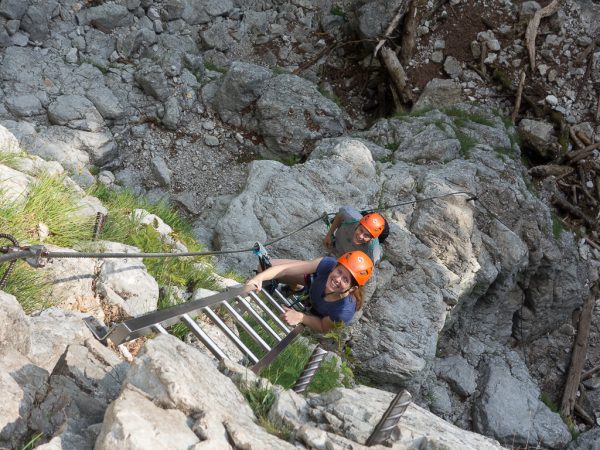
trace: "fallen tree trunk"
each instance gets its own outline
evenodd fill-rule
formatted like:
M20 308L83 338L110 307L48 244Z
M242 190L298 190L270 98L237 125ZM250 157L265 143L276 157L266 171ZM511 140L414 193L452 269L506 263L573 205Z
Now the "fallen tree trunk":
M581 379L581 373L586 357L590 327L592 319L592 314L596 298L598 294L598 285L596 284L591 290L589 295L584 303L579 321L578 331L571 356L571 361L563 396L560 412L565 416L572 416L576 404L577 392Z

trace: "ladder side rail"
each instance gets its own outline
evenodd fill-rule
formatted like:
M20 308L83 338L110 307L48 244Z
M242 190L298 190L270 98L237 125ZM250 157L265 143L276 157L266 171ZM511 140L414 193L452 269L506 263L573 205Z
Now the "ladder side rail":
M273 322L277 324L280 329L287 335L290 331L290 330L279 318L272 310L272 309L268 307L256 293L250 292L249 294L259 306L269 317Z
M209 350L220 361L225 359L229 359L228 357L221 349L208 335L204 330L202 330L198 323L187 314L184 314L181 318L181 322L183 322L192 332Z
M259 361L258 357L243 343L239 338L222 320L213 310L208 307L203 311L221 330L236 346L239 350L255 364Z
M257 312L247 300L240 296L238 296L237 299L240 305L252 316L254 320L256 320L261 327L279 343L282 339L277 332L273 330L273 329Z
M110 338L113 343L117 345L132 339L149 334L155 324L160 323L165 328L180 322L180 317L186 314L193 316L199 315L205 307L226 301L235 298L236 296L245 294L249 289L246 285L238 288L235 288L193 301L184 303L165 309L148 313L122 322L109 330L103 339Z
M228 302L223 302L223 306L242 327L250 336L261 348L267 352L268 352L272 349L244 319Z
M281 341L270 351L265 355L262 358L258 363L252 366L251 370L256 374L266 367L290 344L301 334L305 327L303 324L299 324Z

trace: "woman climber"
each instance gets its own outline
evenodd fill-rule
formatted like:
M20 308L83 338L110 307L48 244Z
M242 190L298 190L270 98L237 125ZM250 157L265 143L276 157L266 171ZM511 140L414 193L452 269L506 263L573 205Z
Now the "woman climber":
M369 256L360 251L353 251L341 255L338 259L328 256L308 261L300 260L288 260L283 264L275 265L263 271L247 281L246 285L257 291L261 290L263 282L276 278L281 282L291 285L300 284L308 288L311 309L309 314L284 307L283 318L287 324L294 326L301 323L318 332L326 332L332 329L334 322L349 323L353 317L355 312L361 309L363 302L361 288L367 282L373 271L373 263Z
M358 250L367 254L377 266L382 256L382 251L378 240L385 228L386 222L383 216L375 212L370 213L363 216L358 210L348 206L343 206L335 216L327 233L323 241L324 245L337 256L350 251Z

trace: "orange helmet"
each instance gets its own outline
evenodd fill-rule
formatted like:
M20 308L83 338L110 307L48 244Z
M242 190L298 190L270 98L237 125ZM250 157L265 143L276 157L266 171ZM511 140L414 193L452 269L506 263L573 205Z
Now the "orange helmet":
M364 216L360 219L359 223L365 227L374 238L377 238L383 232L385 224L385 220L382 215L374 212Z
M373 271L373 263L370 257L362 251L352 251L346 253L339 257L337 261L349 271L359 286L363 286L369 279Z

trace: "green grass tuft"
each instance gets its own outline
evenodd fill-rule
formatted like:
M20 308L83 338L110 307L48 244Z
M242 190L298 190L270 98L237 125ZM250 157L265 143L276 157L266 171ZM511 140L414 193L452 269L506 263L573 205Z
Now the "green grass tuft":
M135 246L143 252L171 252L175 250L171 245L162 241L158 232L150 224L142 225L137 219L132 217L132 212L136 209L143 209L158 216L173 229L172 237L184 243L189 251L193 252L205 250L195 241L191 231L193 227L176 211L167 202L151 203L128 190L116 191L110 190L100 184L90 189L90 194L99 198L110 211L100 236L101 239L119 242ZM175 258L145 258L144 263L150 273L156 280L160 286L174 285L184 287L190 292L197 288L216 289L216 283L212 275L213 269L208 258L173 257ZM197 264L200 260L204 264Z
M277 424L268 419L268 414L276 398L272 388L258 384L247 384L240 387L241 392L245 397L257 418L258 424L271 434L275 435L284 440L291 441L293 433L293 428L285 424Z

